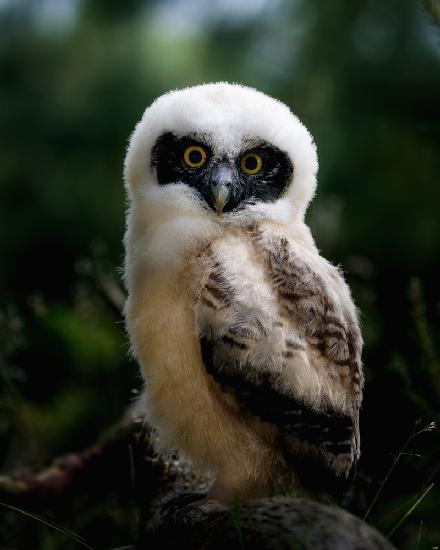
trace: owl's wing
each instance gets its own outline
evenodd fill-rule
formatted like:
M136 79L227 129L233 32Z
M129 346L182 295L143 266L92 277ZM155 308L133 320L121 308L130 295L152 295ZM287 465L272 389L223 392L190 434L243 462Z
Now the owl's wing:
M333 493L352 473L359 454L359 438L358 419L362 385L361 356L362 342L355 309L348 290L339 271L323 259L304 250L297 250L285 239L265 239L263 234L254 238L255 250L265 265L267 282L273 290L278 305L276 314L264 311L264 306L240 293L221 261L213 256L209 265L207 277L200 300L199 324L202 355L206 369L226 392L233 393L243 409L279 427L280 441L287 458L293 465L304 485Z

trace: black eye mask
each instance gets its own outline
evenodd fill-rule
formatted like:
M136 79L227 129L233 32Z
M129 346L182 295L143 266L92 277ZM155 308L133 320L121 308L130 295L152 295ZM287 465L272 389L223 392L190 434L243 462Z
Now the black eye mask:
M228 212L236 210L246 205L261 202L268 203L273 202L282 196L291 181L293 173L293 166L287 155L279 149L267 143L263 143L244 151L235 159L220 158L215 156L209 145L191 136L178 137L169 131L159 137L152 151L152 165L156 170L159 185L183 183L194 189L210 208L216 210L215 190L222 186L226 191L226 199L222 212ZM254 159L260 157L261 167L257 173L245 173L248 168L254 170L259 163ZM195 168L189 164L199 164L203 155L203 163ZM204 155L199 154L199 148L203 151Z

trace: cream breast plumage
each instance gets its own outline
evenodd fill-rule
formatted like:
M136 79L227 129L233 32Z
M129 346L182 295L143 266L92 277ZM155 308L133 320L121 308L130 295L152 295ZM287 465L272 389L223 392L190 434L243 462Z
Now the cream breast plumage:
M128 293L124 315L132 349L141 366L146 388L142 396L147 419L158 430L158 452L177 451L200 469L212 473L216 479L210 494L221 499L249 498L301 490L316 493L338 493L345 487L359 456L359 414L363 381L361 361L362 340L355 306L341 272L319 255L303 216L316 188L317 155L310 133L285 105L251 88L221 82L171 92L158 98L145 112L132 135L125 162L125 179L129 205L125 241L125 281Z

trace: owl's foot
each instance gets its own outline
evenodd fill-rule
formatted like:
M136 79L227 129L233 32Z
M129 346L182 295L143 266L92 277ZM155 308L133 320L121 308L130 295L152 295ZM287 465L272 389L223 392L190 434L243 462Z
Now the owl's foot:
M229 510L231 506L228 502L216 499L211 498L208 494L202 499L193 503L193 506L197 506L199 510L207 514L219 512L223 512Z

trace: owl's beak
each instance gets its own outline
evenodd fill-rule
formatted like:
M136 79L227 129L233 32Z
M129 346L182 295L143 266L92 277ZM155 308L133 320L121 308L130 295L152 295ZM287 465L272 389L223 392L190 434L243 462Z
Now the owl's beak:
M217 215L221 215L230 197L230 191L233 180L233 168L226 162L220 162L215 165L211 173L210 181Z
M219 184L214 190L214 194L215 204L217 216L221 215L226 204L229 196L229 188L223 184Z

